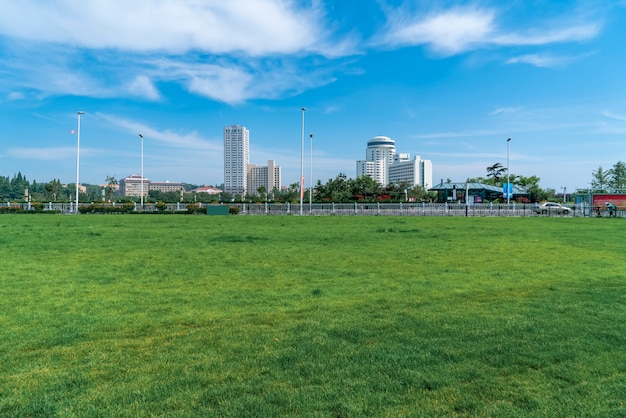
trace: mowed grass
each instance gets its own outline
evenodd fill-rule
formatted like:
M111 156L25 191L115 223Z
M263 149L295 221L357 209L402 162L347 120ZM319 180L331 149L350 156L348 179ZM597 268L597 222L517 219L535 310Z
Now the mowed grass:
M298 416L356 417L361 416L626 416L626 223L621 219L391 217L225 217L148 215L72 216L4 215L0 217L0 416L111 416L146 417L231 416L235 417Z

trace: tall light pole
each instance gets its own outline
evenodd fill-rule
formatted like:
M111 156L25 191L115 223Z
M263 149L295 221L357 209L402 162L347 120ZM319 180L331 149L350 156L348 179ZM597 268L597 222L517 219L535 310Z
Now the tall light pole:
M140 139L141 143L141 177L140 194L141 196L140 201L141 207L143 210L144 204L144 143L143 139L145 138L143 136L140 132L138 135Z
M510 199L513 189L510 185L510 181L509 162L509 144L511 140L510 136L507 140L507 189L506 187L507 193L507 206L511 205L510 204Z
M79 199L79 183L80 161L80 138L81 120L81 116L85 113L82 111L78 111L77 114L78 118L77 133L77 149L76 172L76 181L75 200L76 206L75 210L77 215L79 213L78 209Z
M304 184L304 115L306 110L305 106L301 108L302 114L302 120L301 143L301 168L300 191L300 201L299 214L303 216L303 206Z
M312 172L312 166L313 158L312 160L313 144L313 135L311 132L309 136L310 138L310 169L309 190L309 212L313 211L312 210L312 186L313 188L312 181L312 177L313 179Z

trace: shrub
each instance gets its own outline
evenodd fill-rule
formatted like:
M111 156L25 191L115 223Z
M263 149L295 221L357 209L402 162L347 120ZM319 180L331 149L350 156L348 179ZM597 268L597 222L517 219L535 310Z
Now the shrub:
M240 210L240 207L236 206L229 206L229 208L228 213L234 215L235 215L239 214Z
M0 214L6 214L23 213L23 208L20 206L16 205L13 205L9 206L0 206Z
M203 213L206 211L205 210L200 204L194 203L192 203L187 205L187 213L192 214L196 214Z
M120 206L113 206L105 205L97 203L93 203L89 205L79 207L79 212L83 214L103 214L126 213L131 213L134 209L134 204L131 202L126 202Z
M43 211L44 207L44 203L40 202L32 202L30 206L32 211Z

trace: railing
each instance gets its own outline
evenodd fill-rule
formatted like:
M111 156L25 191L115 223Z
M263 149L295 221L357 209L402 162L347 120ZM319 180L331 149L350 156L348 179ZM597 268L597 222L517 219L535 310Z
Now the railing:
M598 216L591 206L585 206L569 205L570 213L564 215L559 211L549 210L546 214L536 213L536 205L514 203L508 204L475 204L471 205L443 203L356 203L323 203L303 204L301 209L299 204L281 203L229 203L228 206L237 207L241 215L287 215L322 216L336 215L351 216L370 216L374 215L397 216L436 216L479 217L496 216L515 217L538 216L592 217ZM190 204L199 209L206 208L207 204L201 203L169 203L164 207L157 208L155 203L145 203L142 208L139 203L135 203L131 211L136 212L187 212ZM65 214L77 213L75 203L56 203L48 202L43 204L43 211L55 211ZM0 213L3 207L21 207L23 211L34 210L35 206L30 203L0 203ZM123 207L122 203L99 204L98 205L113 207ZM618 210L617 217L626 217L626 211ZM79 208L93 204L91 203L80 203Z

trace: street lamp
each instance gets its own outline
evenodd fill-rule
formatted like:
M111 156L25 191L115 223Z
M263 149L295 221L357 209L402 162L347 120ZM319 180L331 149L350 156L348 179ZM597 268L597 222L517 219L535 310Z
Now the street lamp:
M303 213L303 206L304 184L304 115L306 110L305 106L301 108L302 114L302 120L301 143L301 169L300 192L300 199L299 214L302 215Z
M313 179L312 172L312 166L313 158L312 160L313 144L313 135L311 132L309 136L310 138L310 169L309 190L309 212L313 211L312 210L312 177Z
M507 140L507 185L506 189L507 193L507 206L511 205L510 204L510 199L513 189L510 184L509 160L509 144L511 140L510 136Z
M141 196L140 201L141 207L143 210L144 204L144 148L143 143L144 145L143 139L144 139L143 135L140 133L137 135L140 137L141 145L141 177L140 194Z
M82 111L78 111L77 114L78 118L77 133L77 146L76 179L76 183L75 198L76 206L75 210L77 215L79 213L78 209L79 199L79 183L80 161L80 136L81 120L81 116L85 113Z

